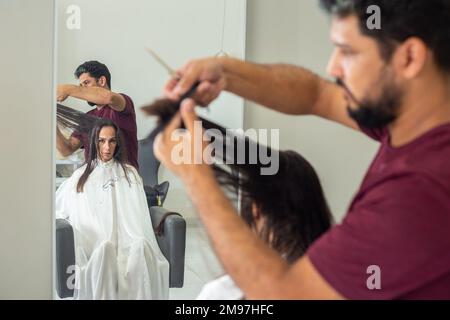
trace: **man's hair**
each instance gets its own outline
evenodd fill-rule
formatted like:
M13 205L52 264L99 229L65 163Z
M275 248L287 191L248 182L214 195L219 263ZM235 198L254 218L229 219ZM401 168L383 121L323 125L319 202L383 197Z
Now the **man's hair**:
M100 119L95 125L92 130L90 136L90 142L89 146L84 146L89 148L88 157L85 162L86 162L86 168L84 172L81 176L77 184L77 192L79 193L83 192L83 188L89 176L95 168L98 163L96 162L101 161L98 157L98 153L99 135L102 128L107 127L111 127L115 129L115 136L117 143L113 156L114 160L123 168L126 178L130 184L130 180L128 176L128 171L125 164L127 163L127 156L126 147L122 136L120 130L115 123L108 119Z
M77 79L79 79L80 75L84 73L88 73L97 80L102 76L105 76L108 87L111 89L111 75L106 65L101 63L97 61L87 61L77 67L74 74Z
M450 73L450 0L320 0L322 6L331 14L342 18L355 14L359 21L361 33L365 35L373 38L377 41L382 57L388 62L397 46L409 38L414 37L420 38L433 52L436 63L445 72ZM374 29L372 30L367 27L367 21L372 13L367 13L367 8L372 5L377 5L381 11L381 29Z

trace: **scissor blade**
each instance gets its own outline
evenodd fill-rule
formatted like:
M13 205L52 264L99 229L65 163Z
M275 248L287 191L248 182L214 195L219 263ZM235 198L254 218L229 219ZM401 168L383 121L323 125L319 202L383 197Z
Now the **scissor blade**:
M178 76L176 72L164 61L151 49L146 47L146 51L152 55L158 63L164 67L171 76L176 77Z

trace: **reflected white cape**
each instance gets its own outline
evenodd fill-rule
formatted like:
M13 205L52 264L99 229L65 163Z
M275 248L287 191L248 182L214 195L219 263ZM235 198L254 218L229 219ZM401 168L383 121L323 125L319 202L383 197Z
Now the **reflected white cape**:
M169 285L169 265L159 248L154 234L141 178L134 167L126 165L131 185L127 180L121 166L113 159L106 163L99 161L87 180L82 193L77 193L76 188L79 179L86 168L86 164L74 172L72 176L63 183L56 192L56 218L68 219L74 230L76 263L75 272L75 299L168 299Z

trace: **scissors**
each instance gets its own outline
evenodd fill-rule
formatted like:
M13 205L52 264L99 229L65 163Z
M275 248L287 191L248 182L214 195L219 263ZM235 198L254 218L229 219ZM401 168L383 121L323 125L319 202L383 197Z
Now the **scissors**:
M177 80L180 80L181 76L173 69L161 58L151 49L147 47L145 47L146 51L154 57L160 65L162 65L173 78ZM192 96L195 91L199 85L201 81L197 81L191 88L188 92L184 94L180 101L184 100L186 98ZM210 112L209 105L204 108L206 109L208 113Z
M164 67L169 74L176 79L179 79L180 77L178 73L172 68L150 48L147 47L145 48L148 53L152 55L159 64Z

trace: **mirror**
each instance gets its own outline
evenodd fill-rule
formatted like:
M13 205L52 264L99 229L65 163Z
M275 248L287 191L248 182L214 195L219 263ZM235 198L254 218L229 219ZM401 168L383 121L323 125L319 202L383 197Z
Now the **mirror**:
M74 76L74 72L79 65L86 61L97 60L105 64L111 73L111 91L118 93L124 93L133 99L136 114L137 136L138 140L144 140L155 125L154 119L146 117L139 108L160 96L165 82L170 78L166 71L144 48L150 47L173 68L179 68L190 59L225 54L243 59L245 54L245 34L246 0L224 0L220 1L200 0L181 1L177 0L139 0L121 1L99 0L57 0L57 84L71 84L78 85L78 80ZM158 182L169 181L169 187L163 207L169 211L181 214L187 223L186 234L186 244L183 287L179 288L169 288L169 299L195 299L204 284L222 273L222 269L212 251L205 233L199 221L180 181L160 166L158 174ZM203 116L230 128L243 128L243 100L225 93L208 108L200 111ZM84 160L83 151L79 151L67 158L57 153L56 166L57 188L71 176L72 172L82 165ZM79 111L86 112L93 109L85 101L70 97L62 103ZM70 279L68 283L59 284L61 288L74 281L75 268L65 270ZM65 257L58 256L58 234L57 232L56 255L56 263Z

